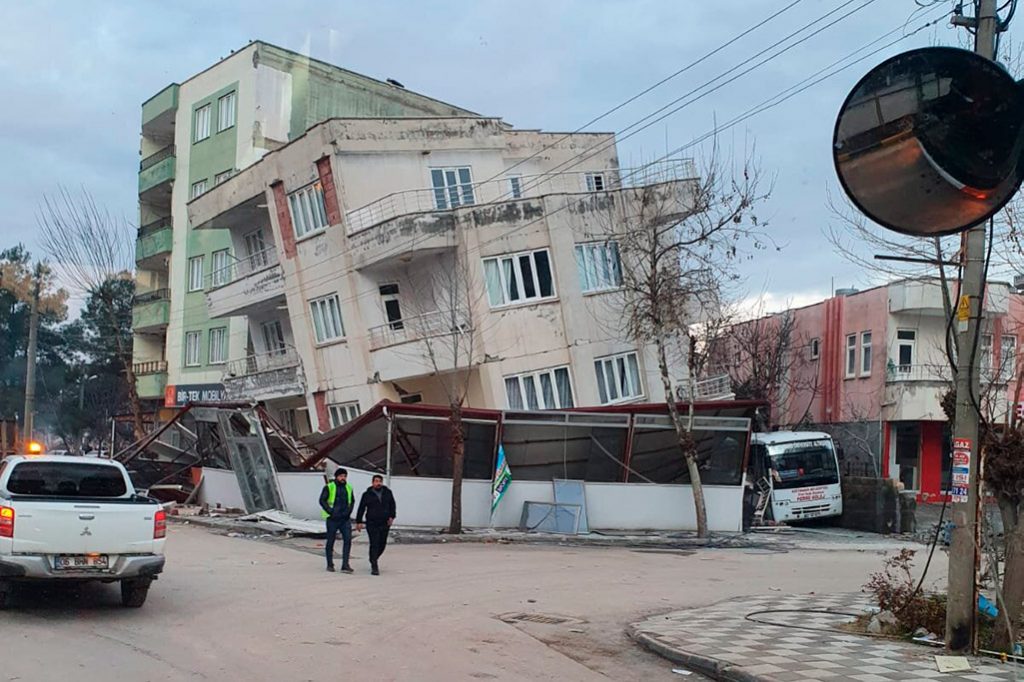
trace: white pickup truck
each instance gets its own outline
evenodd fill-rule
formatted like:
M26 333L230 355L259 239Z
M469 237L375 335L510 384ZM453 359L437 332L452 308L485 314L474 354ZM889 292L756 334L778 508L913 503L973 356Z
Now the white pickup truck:
M136 494L127 471L120 463L108 460L70 456L13 456L0 460L0 610L9 604L12 583L24 581L96 581L120 583L122 602L125 607L141 607L146 599L151 582L163 571L165 560L163 553L166 533L166 513L156 501Z

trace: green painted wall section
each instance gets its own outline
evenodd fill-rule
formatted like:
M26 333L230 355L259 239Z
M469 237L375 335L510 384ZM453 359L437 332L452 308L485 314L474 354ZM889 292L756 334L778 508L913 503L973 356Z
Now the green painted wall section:
M147 399L157 399L163 397L165 388L167 383L167 372L161 372L153 374L142 375L136 376L136 386L140 398Z
M138 238L136 242L136 262L140 263L148 259L158 255L168 254L172 250L173 240L173 232L169 224L167 227Z
M152 166L144 170L140 171L138 178L138 193L141 195L163 183L171 181L175 179L175 166L176 160L174 156L171 156L158 162Z
M169 323L170 315L170 301L166 300L159 300L134 306L132 311L133 317L132 329L136 331L145 331L154 330Z
M161 114L170 110L176 109L178 105L178 98L179 88L178 84L171 84L142 104L142 125L144 126Z

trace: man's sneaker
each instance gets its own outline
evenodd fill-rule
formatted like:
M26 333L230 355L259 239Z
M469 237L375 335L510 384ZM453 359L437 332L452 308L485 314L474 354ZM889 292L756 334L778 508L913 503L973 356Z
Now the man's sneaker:
M350 573L354 573L354 571L352 567L348 565L344 565L341 569L342 572L352 574Z
M381 574L377 565L373 565L371 568L371 575L377 576Z
M335 568L333 565L329 565L326 567L326 571L329 572L335 572Z

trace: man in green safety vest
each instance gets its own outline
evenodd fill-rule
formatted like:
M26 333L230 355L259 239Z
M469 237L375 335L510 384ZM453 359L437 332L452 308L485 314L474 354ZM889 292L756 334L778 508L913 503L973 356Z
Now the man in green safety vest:
M349 563L352 540L351 514L354 507L354 496L352 487L347 482L347 469L339 468L335 471L334 479L325 485L320 495L319 502L326 525L327 535L325 549L328 572L334 572L334 546L337 533L341 532L343 541L342 562L341 572L354 573Z

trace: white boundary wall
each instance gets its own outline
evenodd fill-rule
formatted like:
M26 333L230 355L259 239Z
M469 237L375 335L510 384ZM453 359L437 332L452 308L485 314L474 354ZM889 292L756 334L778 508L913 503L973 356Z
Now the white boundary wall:
M685 485L586 482L585 487L588 519L591 529L622 530L695 530L696 522L691 486ZM391 487L396 497L399 525L437 527L448 526L450 514L451 479L404 477L392 477ZM298 516L313 519L320 518L318 499L324 480L321 472L278 473L279 484L288 511ZM540 481L517 481L513 478L496 512L493 525L499 528L518 528L524 501L553 502L553 484ZM742 486L704 486L710 531L742 531ZM234 472L206 468L199 501L215 506L242 508L243 503ZM490 527L490 481L468 480L463 483L463 524L468 527ZM349 479L357 499L370 484L372 473L349 467ZM336 468L329 464L328 472Z

